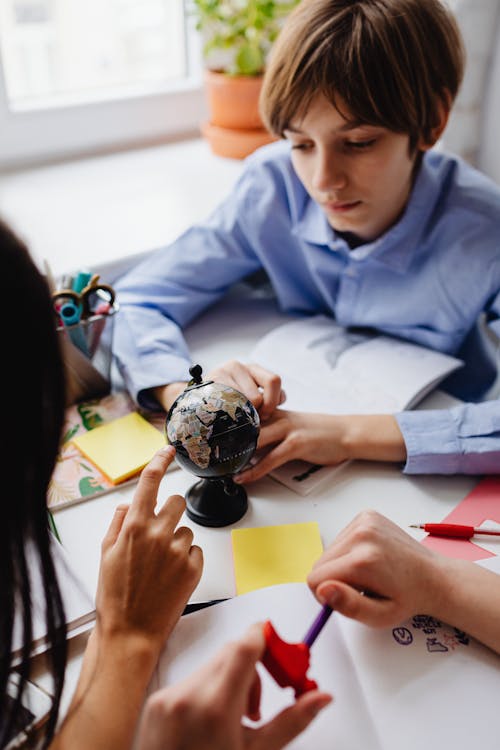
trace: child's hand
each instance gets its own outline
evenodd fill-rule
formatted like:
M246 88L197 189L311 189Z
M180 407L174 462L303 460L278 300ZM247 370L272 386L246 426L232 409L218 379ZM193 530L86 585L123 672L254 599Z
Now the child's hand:
M339 535L314 566L308 578L310 588L321 603L327 603L342 614L373 626L386 626L395 625L417 613L437 614L436 607L441 603L447 584L446 570L447 560L423 546L385 517L373 511L365 511L357 516Z
M281 388L281 380L279 376L256 364L243 364L233 359L217 367L208 374L207 379L230 386L243 393L253 404L257 410L262 421L267 420L277 407L285 401L285 395Z
M395 418L391 415L334 415L306 413L277 409L266 423L261 426L257 448L264 452L258 462L235 477L235 481L243 483L257 480L288 461L299 459L321 465L335 465L350 459L363 459L383 461L403 461L406 457L405 444Z
M173 447L167 446L157 453L143 471L131 507L119 505L102 545L102 556L97 596L98 632L114 637L136 638L145 642L154 651L159 651L179 618L188 599L200 579L202 568L202 553L199 547L192 546L193 532L185 527L176 528L185 507L184 499L177 495L170 497L156 516L155 509L159 484L175 454Z
M303 694L296 703L283 711L266 724L258 728L249 728L242 725L243 715L255 720L259 717L260 683L255 667L264 652L265 644L261 625L254 625L240 641L227 645L213 660L183 682L158 691L147 701L139 733L139 750L218 750L276 750L282 748L307 727L320 710L332 701L330 695L316 691Z
M235 477L235 481L243 483L257 480L288 461L299 459L322 465L332 465L342 462L348 457L342 443L342 418L319 414L304 413L277 409L268 421L261 426L257 449L264 452L258 462Z

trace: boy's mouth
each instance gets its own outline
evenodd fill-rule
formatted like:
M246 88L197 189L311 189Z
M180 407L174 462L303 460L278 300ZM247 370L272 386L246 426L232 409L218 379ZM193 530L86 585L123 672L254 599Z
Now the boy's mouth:
M326 211L330 213L345 213L350 211L354 209L360 205L361 201L357 200L355 201L344 201L328 202L323 204Z

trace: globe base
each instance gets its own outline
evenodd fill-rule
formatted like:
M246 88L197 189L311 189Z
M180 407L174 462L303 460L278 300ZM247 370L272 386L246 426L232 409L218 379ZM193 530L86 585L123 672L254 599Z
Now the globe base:
M211 527L222 527L235 523L244 516L248 508L247 491L240 485L235 484L230 476L223 479L204 479L191 486L186 493L186 513L191 520L200 525Z

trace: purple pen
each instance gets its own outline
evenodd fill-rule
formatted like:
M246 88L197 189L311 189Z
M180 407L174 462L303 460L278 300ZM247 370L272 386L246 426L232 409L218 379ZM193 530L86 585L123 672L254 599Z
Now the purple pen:
M317 689L317 682L308 678L307 673L310 661L310 649L333 611L330 606L324 605L305 636L301 643L286 643L276 632L270 621L264 622L264 634L266 641L266 649L262 659L262 663L280 686L294 688L296 697L308 691Z
M333 611L329 605L325 604L322 608L304 637L303 642L305 644L310 648L317 638Z

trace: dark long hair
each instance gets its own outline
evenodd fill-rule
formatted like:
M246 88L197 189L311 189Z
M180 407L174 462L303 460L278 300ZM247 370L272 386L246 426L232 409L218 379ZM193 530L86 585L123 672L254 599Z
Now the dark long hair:
M30 673L30 646L32 637L33 605L31 600L27 548L32 547L43 584L45 599L45 613L49 645L49 667L53 676L53 706L45 732L47 745L54 733L63 683L66 660L66 639L64 609L51 555L46 506L47 487L55 464L63 422L65 398L63 366L56 336L50 294L44 279L36 268L23 244L0 219L0 348L2 353L3 387L0 410L0 501L2 505L0 521L0 682L0 748L4 745L6 736L19 712L22 689ZM20 614L23 647L18 668L21 680L17 696L13 703L8 702L6 688L10 669L15 610Z

